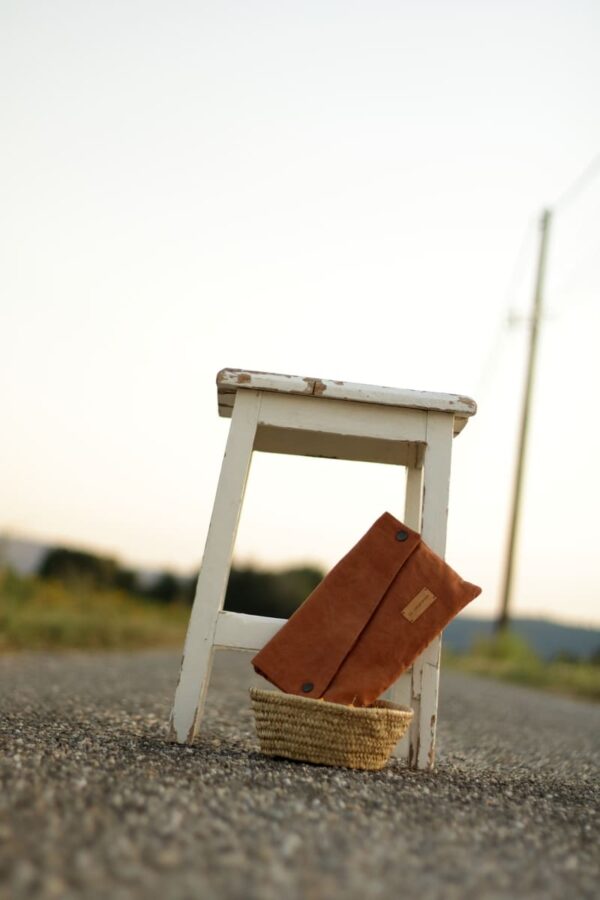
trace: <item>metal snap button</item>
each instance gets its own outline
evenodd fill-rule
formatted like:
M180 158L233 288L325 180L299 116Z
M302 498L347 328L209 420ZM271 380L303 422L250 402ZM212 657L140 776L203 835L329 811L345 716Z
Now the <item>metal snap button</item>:
M312 691L314 687L314 684L310 682L306 682L302 684L302 691L306 693L308 693Z
M402 542L407 540L409 536L408 532L404 531L405 530L401 530L396 533L396 540L400 541Z

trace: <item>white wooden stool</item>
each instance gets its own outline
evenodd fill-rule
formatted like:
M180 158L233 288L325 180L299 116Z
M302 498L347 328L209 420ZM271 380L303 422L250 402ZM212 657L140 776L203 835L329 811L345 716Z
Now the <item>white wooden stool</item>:
M200 725L215 647L257 651L276 633L286 620L223 611L237 529L253 450L299 455L395 464L407 467L407 478L404 522L421 533L425 542L442 557L445 547L452 439L476 411L475 402L466 397L224 368L217 376L219 414L232 418L185 643L182 665L170 725L170 738L181 743L191 743ZM412 768L431 769L434 759L441 639L436 639L385 696L415 710L411 731L398 747L398 755L406 757Z

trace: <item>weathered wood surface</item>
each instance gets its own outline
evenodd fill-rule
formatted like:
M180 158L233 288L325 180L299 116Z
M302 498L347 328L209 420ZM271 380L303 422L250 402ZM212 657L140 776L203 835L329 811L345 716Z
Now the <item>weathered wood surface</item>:
M476 403L471 398L455 394L405 389L315 378L227 368L218 372L217 379L219 414L229 416L233 407L233 399L238 389L249 389L295 395L300 395L371 404L446 412L454 414L455 435L461 431L469 417L476 413Z
M258 652L277 633L287 620L278 618L238 613L227 611L220 611L218 618L214 642L215 647L219 649L240 649Z
M422 499L423 491L423 468L414 466L406 469L406 481L404 521L408 526L416 531L420 532L421 528ZM389 689L385 694L385 698L398 705L412 707L413 703L412 688L412 666ZM398 744L395 750L395 757L408 760L411 746L411 732L418 728L418 719L415 715L408 731Z
M230 369L220 371L217 381L221 415L233 415L187 637L171 723L171 737L180 742L191 742L200 723L215 647L257 651L277 632L285 620L224 612L223 606L235 539L253 450L399 464L408 467L404 518L440 556L444 556L452 438L475 412L475 402L456 395L409 391ZM399 745L397 754L407 758L411 766L422 769L433 767L435 742L441 638L437 638L389 691L388 696L400 704L412 706L416 714L408 736Z
M421 533L424 540L442 559L445 555L452 442L452 423L449 416L438 412L428 412L427 443L424 464L421 516ZM434 766L441 645L441 636L432 642L415 662L412 668L411 704L415 713L410 732L409 765L419 769L430 769Z
M170 737L179 742L192 743L201 718L211 670L218 616L223 606L231 565L233 551L250 465L260 403L260 394L254 391L241 393L237 398L221 470L215 501L186 638L180 674L169 729Z

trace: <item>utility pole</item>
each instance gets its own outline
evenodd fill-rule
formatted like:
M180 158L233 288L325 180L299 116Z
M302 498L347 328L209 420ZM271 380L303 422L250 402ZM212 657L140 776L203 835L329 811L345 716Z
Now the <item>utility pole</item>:
M509 611L512 589L515 550L517 543L522 488L532 394L542 309L543 290L549 230L552 214L551 210L547 209L542 214L540 222L540 238L538 260L532 314L530 322L530 331L529 350L521 416L518 450L513 490L512 506L504 573L501 611L495 627L498 632L506 630L509 622Z

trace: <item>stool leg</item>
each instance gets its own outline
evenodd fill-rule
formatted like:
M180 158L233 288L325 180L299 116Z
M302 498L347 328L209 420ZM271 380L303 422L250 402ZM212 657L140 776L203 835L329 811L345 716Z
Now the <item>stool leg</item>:
M201 719L212 665L214 636L218 617L223 606L230 570L235 539L251 460L260 404L260 392L239 389L236 395L230 428L194 600L189 622L179 680L169 727L169 737L180 743L192 743Z
M406 484L405 507L403 521L412 529L420 532L421 522L423 478L423 467L406 469ZM402 675L388 690L383 697L398 705L412 706L412 674L410 669ZM408 759L410 748L410 732L407 732L398 744L394 752L396 758Z
M428 412L426 449L425 454L421 533L425 542L443 558L445 551L453 425L453 416L445 413ZM415 662L412 669L411 705L415 711L410 731L409 766L419 769L432 769L434 764L441 642L441 636L433 641Z

